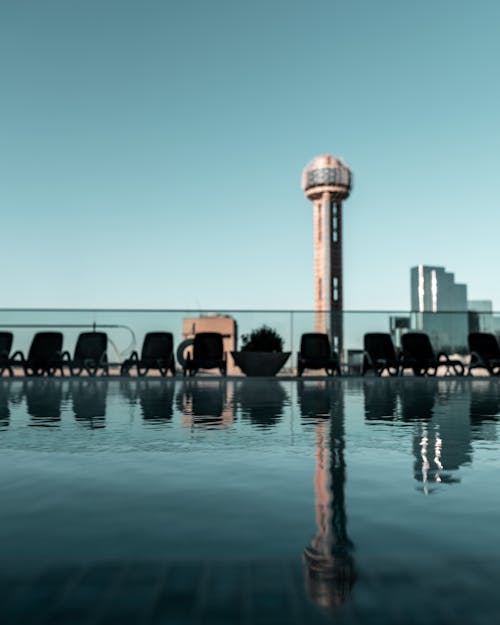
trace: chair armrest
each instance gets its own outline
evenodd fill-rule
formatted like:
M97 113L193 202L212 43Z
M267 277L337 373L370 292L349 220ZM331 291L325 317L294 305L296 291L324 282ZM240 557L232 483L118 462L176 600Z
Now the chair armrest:
M479 353L475 351L471 351L470 355L471 359L470 361L472 365L473 362L483 365L485 365L486 364L484 360L480 354Z
M132 366L134 362L139 362L139 358L138 353L136 350L132 351L129 357L124 359L122 363L122 365Z
M12 355L11 360L13 362L22 362L22 363L26 362L26 359L22 351L18 350ZM21 360L16 360L17 357L21 358L19 359Z

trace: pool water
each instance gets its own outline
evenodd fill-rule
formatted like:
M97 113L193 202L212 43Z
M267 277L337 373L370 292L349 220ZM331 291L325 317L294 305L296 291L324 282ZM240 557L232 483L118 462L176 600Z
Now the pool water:
M500 617L500 446L499 442L500 382L495 379L406 379L284 380L267 379L66 379L1 380L0 385L0 525L1 529L0 618L1 623L327 623L491 623Z

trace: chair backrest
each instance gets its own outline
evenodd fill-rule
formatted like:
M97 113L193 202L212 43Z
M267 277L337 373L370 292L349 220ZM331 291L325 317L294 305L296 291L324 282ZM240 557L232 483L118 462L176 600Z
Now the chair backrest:
M301 339L301 343L300 350L302 358L313 359L320 359L331 358L332 355L331 350L330 342L327 334L321 333L303 333Z
M402 335L401 340L403 349L406 354L418 361L422 360L432 360L435 358L434 351L430 342L428 335L424 333L411 332Z
M195 335L193 347L193 360L223 360L223 339L222 334L215 332L202 332Z
M3 359L8 359L11 349L13 341L13 334L10 332L0 332L0 361Z
M147 360L160 359L167 360L171 357L173 350L173 335L169 332L150 332L145 335L141 355L141 360Z
M364 348L373 360L396 360L396 355L393 343L391 337L388 333L368 333L364 335Z
M79 361L90 360L97 364L101 361L107 350L107 334L103 332L84 332L79 335L75 349L74 358L75 361Z
M59 355L62 349L63 341L63 334L60 332L39 332L34 335L29 351L28 360L32 363L37 363L40 367L51 362Z
M476 352L482 357L487 359L498 358L500 359L500 349L496 337L490 333L485 333L478 332L474 333L470 333L468 336L469 351Z

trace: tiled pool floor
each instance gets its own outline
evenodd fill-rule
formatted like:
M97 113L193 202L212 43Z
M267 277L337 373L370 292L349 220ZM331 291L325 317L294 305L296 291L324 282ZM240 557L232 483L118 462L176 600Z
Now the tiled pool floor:
M215 624L234 623L250 624L305 625L309 623L398 623L421 624L468 623L472 625L498 622L500 615L498 588L500 559L469 561L456 559L445 563L429 561L427 575L412 573L399 561L378 562L373 571L360 571L354 592L344 604L327 607L316 606L305 591L303 570L298 562L193 563L125 562L48 569L32 580L11 578L4 574L0 579L2 624L45 625L88 625L128 623L139 625Z
M0 529L0 621L2 625L57 624L290 624L338 623L479 624L500 622L500 445L499 441L500 385L498 380L355 379L315 381L238 380L226 382L201 378L187 381L153 380L0 380Z

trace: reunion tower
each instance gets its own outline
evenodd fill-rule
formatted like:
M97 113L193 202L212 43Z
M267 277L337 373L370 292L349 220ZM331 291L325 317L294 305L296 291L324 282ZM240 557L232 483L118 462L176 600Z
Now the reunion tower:
M315 331L327 333L330 337L333 348L342 359L343 340L343 324L342 320L343 304L342 249L342 202L350 195L352 180L351 170L336 156L325 154L312 160L302 172L302 188L306 196L313 204L314 235Z

